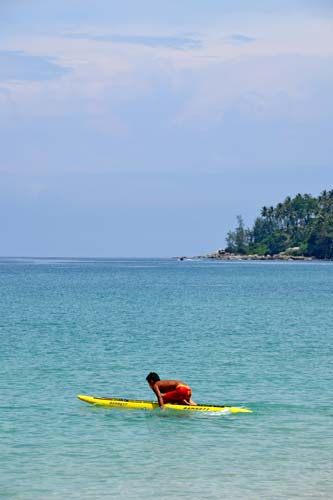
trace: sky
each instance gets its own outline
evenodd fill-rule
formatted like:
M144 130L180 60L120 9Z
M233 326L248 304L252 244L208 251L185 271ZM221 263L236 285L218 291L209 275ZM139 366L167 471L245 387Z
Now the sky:
M205 254L224 246L226 233L236 225L236 215L241 214L249 227L263 205L273 205L298 192L316 194L333 187L333 2L329 0L171 0L167 2L158 0L60 0L56 2L41 0L2 0L0 6L0 250L1 256L162 257Z

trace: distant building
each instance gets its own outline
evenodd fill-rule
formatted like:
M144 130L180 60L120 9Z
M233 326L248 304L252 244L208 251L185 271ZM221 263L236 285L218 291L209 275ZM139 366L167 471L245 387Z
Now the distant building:
M219 255L225 255L226 253L226 251L222 248L219 249L215 252Z

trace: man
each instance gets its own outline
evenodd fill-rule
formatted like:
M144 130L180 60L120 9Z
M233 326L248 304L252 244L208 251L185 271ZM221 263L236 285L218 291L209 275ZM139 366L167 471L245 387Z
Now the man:
M150 372L146 378L147 381L150 387L156 395L158 400L159 406L164 410L164 404L170 403L170 404L193 405L197 405L191 398L192 392L190 387L186 384L180 381L174 380L161 380L158 374L154 372Z

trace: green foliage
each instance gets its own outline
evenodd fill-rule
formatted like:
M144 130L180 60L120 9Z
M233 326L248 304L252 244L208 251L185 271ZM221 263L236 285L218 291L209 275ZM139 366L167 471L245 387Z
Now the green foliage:
M248 251L249 254L256 255L267 255L270 253L269 248L265 243L250 243Z
M264 242L268 248L270 254L277 254L284 251L286 249L288 245L288 241L287 236L283 233L278 231L274 231L268 236L264 239Z
M234 231L229 231L226 238L227 242L227 251L242 254L246 254L248 250L249 236L247 228L246 230L244 224L242 217L239 215L237 217L238 225Z
M246 229L241 216L237 217L238 225L234 231L229 231L227 238L227 251L243 254L273 255L282 252L286 252L291 255L305 255L323 259L333 259L333 190L323 192L316 198L308 194L297 194L294 198L288 197L282 203L278 203L275 207L263 207L260 214L256 219L251 229Z

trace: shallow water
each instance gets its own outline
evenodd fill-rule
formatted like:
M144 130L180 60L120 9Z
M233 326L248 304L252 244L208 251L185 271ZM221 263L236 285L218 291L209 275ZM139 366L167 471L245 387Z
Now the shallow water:
M201 262L180 262L168 260L20 259L1 259L0 264L0 333L1 337L0 370L1 409L0 414L0 498L17 500L121 499L227 499L272 500L333 498L332 460L333 446L331 391L332 385L333 263ZM172 413L118 410L86 405L75 398L77 393L152 400L153 396L144 379L150 370L158 371L163 378L178 378L190 383L196 402L249 407L255 413L231 415Z

